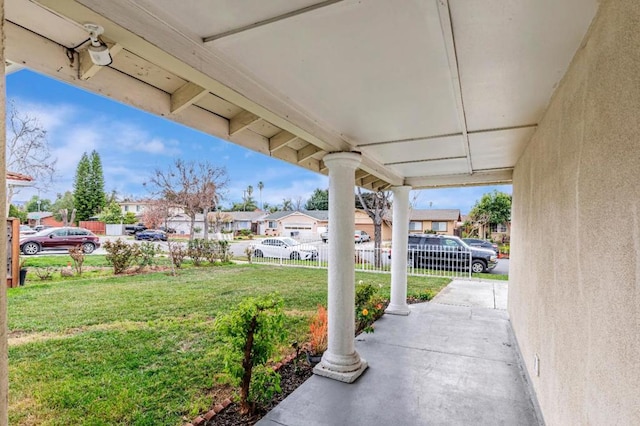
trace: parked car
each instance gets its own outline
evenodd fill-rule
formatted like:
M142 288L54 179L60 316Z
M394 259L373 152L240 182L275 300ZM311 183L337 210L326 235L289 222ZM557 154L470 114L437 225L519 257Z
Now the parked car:
M140 223L137 224L125 225L124 230L125 234L130 235L134 235L147 229L147 228L144 224Z
M39 232L45 229L49 229L53 227L46 225L36 225L33 229L37 232Z
M148 229L146 230L135 233L134 239L137 240L160 241L167 241L167 235L164 231L151 229L151 230Z
M95 249L100 247L99 237L87 229L75 227L54 227L45 229L35 234L22 236L20 239L20 249L24 255L33 255L38 253L43 250L55 250L66 249L81 246L85 254L92 253Z
M499 249L498 245L489 241L480 239L470 238L462 238L463 241L469 246L482 248L489 249L493 250L497 255L499 251Z
M158 227L158 229L159 230L160 230L170 234L176 233L176 229L174 228L162 226Z
M368 233L364 231L358 230L356 230L354 234L354 238L356 243L361 243L370 241L370 237Z
M264 257L279 258L297 260L315 260L318 256L318 249L314 246L306 244L301 244L289 237L273 237L269 238L265 238L255 245L253 247L253 252L255 257Z
M441 235L425 234L413 234L409 236L408 244L409 254L409 262L416 268L431 268L453 270L465 270L470 267L472 273L489 272L497 266L497 255L493 250L474 247L468 245L458 237Z
M20 229L19 232L21 236L24 235L32 235L36 233L37 231L27 225L20 225Z
M359 230L354 231L354 240L356 243L360 243L370 241L370 236L367 232ZM322 233L321 232L320 237L325 244L328 240L328 231L326 231Z

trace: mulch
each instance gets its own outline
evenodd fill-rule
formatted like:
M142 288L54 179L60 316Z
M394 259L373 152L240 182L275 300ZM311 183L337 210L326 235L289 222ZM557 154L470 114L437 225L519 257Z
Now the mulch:
M221 425L228 426L251 425L256 423L304 382L313 375L313 369L307 362L303 353L298 358L282 365L278 372L281 377L281 393L277 394L267 406L261 407L253 416L244 416L239 413L239 404L233 402L223 410L215 415L213 418L204 424L206 426Z

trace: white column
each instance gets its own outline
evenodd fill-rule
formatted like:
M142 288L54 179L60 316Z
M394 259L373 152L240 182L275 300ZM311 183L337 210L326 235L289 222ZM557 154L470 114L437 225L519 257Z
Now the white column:
M399 315L409 315L410 309L406 302L407 292L407 256L409 217L409 195L411 188L410 186L400 186L392 188L393 194L393 216L391 264L391 301L384 313Z
M355 253L353 236L355 229L354 219L355 201L354 195L355 179L355 171L361 160L360 153L340 152L326 155L323 160L329 170L329 204L328 293L328 348L323 355L322 360L314 369L315 374L350 383L356 380L367 367L366 361L359 356L355 349L354 337L355 329Z

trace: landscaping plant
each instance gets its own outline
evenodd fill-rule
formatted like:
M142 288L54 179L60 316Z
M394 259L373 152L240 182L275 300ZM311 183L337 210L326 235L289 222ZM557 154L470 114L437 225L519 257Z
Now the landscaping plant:
M73 261L75 271L78 276L82 276L82 266L84 262L85 258L85 254L82 248L83 247L79 245L69 249L69 254Z
M310 355L317 356L322 355L327 348L328 342L328 320L327 309L322 305L318 305L316 313L309 324L310 340Z
M278 346L283 340L286 334L284 326L283 299L274 294L256 298L248 298L244 300L235 308L227 314L217 319L216 324L216 329L227 348L224 358L225 370L240 387L240 410L242 414L254 413L256 403L260 404L270 400L276 392L280 392L280 376L272 369L265 366L270 357L274 354Z
M105 242L103 246L107 254L105 258L113 266L115 275L123 273L128 268L141 256L139 244L129 244L119 238L118 240Z
M149 242L143 242L139 247L140 253L138 264L139 269L142 270L146 266L151 266L156 264L155 256L162 252L160 246Z
M357 335L362 332L370 333L374 331L373 323L383 315L387 302L379 295L379 288L369 284L364 284L361 280L356 287L355 306L355 334Z

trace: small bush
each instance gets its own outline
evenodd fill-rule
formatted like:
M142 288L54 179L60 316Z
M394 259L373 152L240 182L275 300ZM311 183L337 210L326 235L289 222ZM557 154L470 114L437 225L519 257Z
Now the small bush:
M254 254L254 247L251 245L250 245L246 247L244 251L246 256L249 263L252 263Z
M207 257L208 247L208 241L201 239L193 239L188 242L186 254L190 257L192 262L194 266L200 266L203 259Z
M121 274L134 263L141 256L140 247L138 244L129 244L121 239L117 239L116 241L107 241L104 245L104 247L107 252L105 259L114 267L114 274Z
M139 246L140 250L140 255L138 259L138 263L139 269L143 269L146 266L151 266L156 264L155 256L162 252L158 245L148 242L144 242Z
M365 332L369 333L374 331L373 323L384 314L384 310L387 303L379 294L379 288L369 284L365 284L360 281L356 287L355 305L355 319L356 317L355 332L356 335L361 332Z
M73 261L75 271L78 276L82 276L82 266L85 260L85 254L82 248L83 247L79 245L69 249L69 254Z
M41 281L50 280L53 278L53 274L56 270L55 268L51 267L43 267L39 268L34 268L32 269Z
M180 243L174 242L169 242L168 246L169 250L169 256L172 263L176 268L181 268L183 262L186 256L186 252Z
M316 313L309 324L310 340L310 355L320 355L326 351L328 343L328 316L326 308L322 305L318 305Z
M220 250L220 260L224 263L226 263L230 261L231 257L230 249L230 245L229 241L225 240L221 240L217 242Z
M260 404L271 399L274 393L280 391L280 377L273 369L264 367L266 363L275 352L279 343L283 341L285 334L283 305L283 299L275 294L259 298L247 298L227 314L217 319L216 328L226 349L224 359L224 368L234 382L240 385L240 412L244 414L254 412L256 403Z

